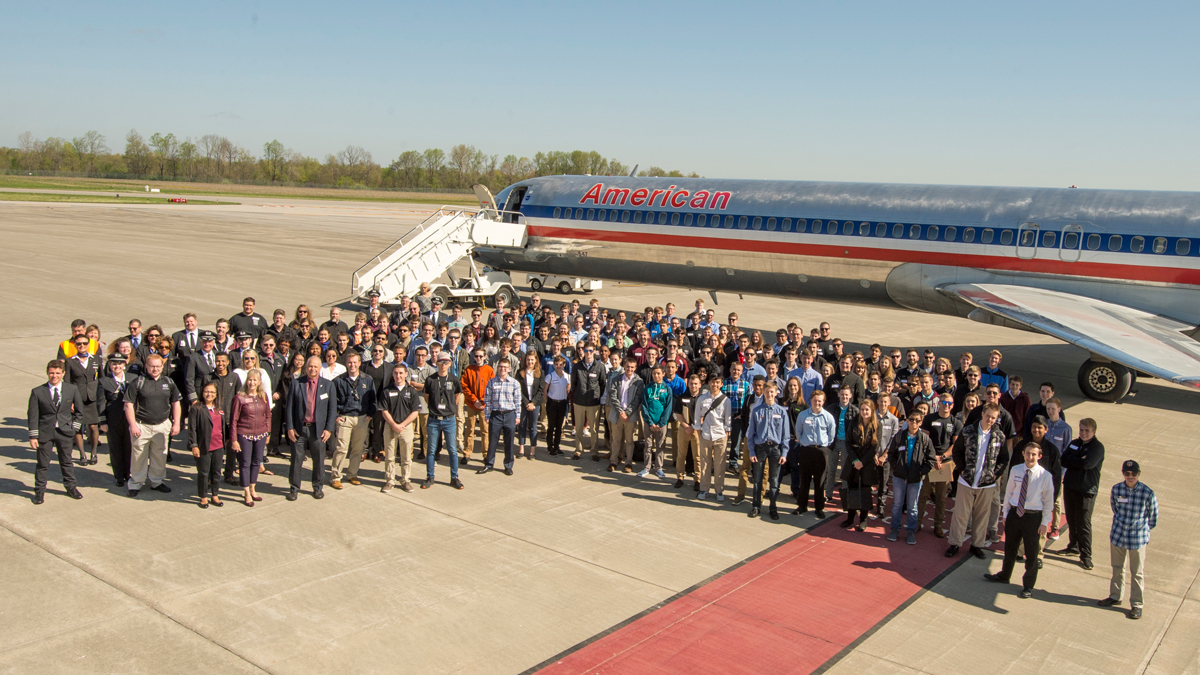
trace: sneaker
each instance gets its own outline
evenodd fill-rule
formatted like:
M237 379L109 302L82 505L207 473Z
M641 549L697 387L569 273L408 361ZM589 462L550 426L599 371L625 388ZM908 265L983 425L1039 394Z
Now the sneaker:
M1054 528L1050 530L1047 536L1048 541L1056 541L1059 539L1060 535L1058 528Z
M459 478L453 478L451 482L451 487L452 487L458 490L462 490L466 488Z
M665 477L665 473L663 470L659 470L656 472L656 476L660 479L664 479Z
M907 535L907 545L916 545L916 532L909 531Z
M411 493L414 489L411 483L405 480L400 486L403 491L407 493Z
M385 493L390 492L393 488L393 484L389 483L388 483L381 487L381 492Z
M724 502L724 495L722 494L717 494L716 497L716 501L722 503Z
M646 470L642 470L637 473L637 477L642 478L646 477L648 475L648 471Z
M427 489L431 488L434 484L434 480L431 476L424 481L420 485L422 489Z
M890 530L887 536L887 540L890 542L894 542L898 540L898 535L899 535L898 531L894 530Z
M700 500L706 500L707 498L708 493L706 492L700 492L696 497Z

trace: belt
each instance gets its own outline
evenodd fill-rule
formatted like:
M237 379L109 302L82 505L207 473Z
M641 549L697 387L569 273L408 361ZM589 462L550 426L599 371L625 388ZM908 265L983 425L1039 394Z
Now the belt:
M779 447L780 445L779 443L771 441L767 441L769 442L755 443L756 447Z
M514 410L497 410L492 411L491 415L502 414L500 415L509 414L514 414L518 411Z
M1025 515L1033 514L1040 515L1042 512L1042 510L1033 510L1027 509L1024 511ZM1010 505L1010 508L1014 510L1017 508L1015 505Z

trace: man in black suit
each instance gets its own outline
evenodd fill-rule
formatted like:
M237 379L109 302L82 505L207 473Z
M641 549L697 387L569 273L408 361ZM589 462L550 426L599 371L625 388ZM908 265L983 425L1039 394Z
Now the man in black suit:
M270 393L273 403L272 411L271 434L267 443L267 450L272 456L281 457L278 447L284 411L284 406L278 405L283 395L283 373L286 366L284 359L275 352L276 346L276 338L271 332L264 332L258 342L259 356L259 366L268 373L273 391Z
M141 333L142 325L141 321L135 318L130 320L128 326L129 330L129 334L125 337L130 340L133 349L136 350L141 346L143 337Z
M314 498L321 499L323 495L324 462L329 450L329 442L334 432L337 415L337 398L332 381L320 378L321 360L315 356L309 358L305 365L304 376L292 381L285 418L285 427L288 438L294 445L291 463L289 501L295 501L299 494L302 469L306 452L311 451L313 460L312 482Z
M217 352L215 348L216 338L215 334L208 330L200 331L199 340L199 349L191 354L187 362L184 380L186 396L190 404L196 401L204 384L210 380L215 369Z
M422 317L422 321L427 320L433 324L435 328L443 322L449 322L452 317L448 314L441 311L442 306L442 302L441 298L435 296L431 301L431 310Z
M68 495L75 499L81 499L73 470L71 445L73 436L81 430L83 418L83 404L81 395L77 387L63 381L65 367L62 361L54 360L47 364L48 382L32 389L29 399L27 420L31 447L36 453L34 504L42 504L52 452L57 451L63 482Z
M106 433L112 471L117 487L123 487L128 479L130 474L131 441L128 423L124 410L125 390L128 384L137 378L126 373L127 358L118 351L108 358L109 373L98 381L98 405L100 409L100 430Z
M189 312L183 316L184 328L171 336L175 347L176 372L182 371L186 372L188 362L192 353L200 349L200 333L196 314ZM182 380L177 384L182 384Z

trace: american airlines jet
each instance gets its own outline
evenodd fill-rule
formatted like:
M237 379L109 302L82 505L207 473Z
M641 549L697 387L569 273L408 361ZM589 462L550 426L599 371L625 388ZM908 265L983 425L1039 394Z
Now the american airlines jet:
M668 178L560 176L527 179L496 194L501 219L524 222L528 236L523 247L476 246L474 259L499 269L676 285L700 289L871 304L967 317L980 322L1041 332L1087 349L1092 355L1079 369L1079 387L1091 398L1113 402L1128 394L1136 376L1154 376L1200 389L1200 193Z

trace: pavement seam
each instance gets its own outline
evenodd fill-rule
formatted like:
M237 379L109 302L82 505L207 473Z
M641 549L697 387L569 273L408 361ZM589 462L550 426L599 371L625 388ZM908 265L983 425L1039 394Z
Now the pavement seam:
M1146 672L1152 663L1167 633L1173 624L1176 617L1184 604L1187 600L1200 575L1200 570L1199 568L1185 591L1180 595L1179 602L1173 610L1164 625L1155 639L1153 648L1137 672L1140 674Z
M136 594L117 585L107 580L84 565L73 560L55 551L51 546L16 529L10 522L0 521L0 525L16 536L67 564L72 566L103 584L141 604L162 617L232 656L265 673L271 674L272 671L255 662L249 658L218 642L209 637L199 630L190 626Z

